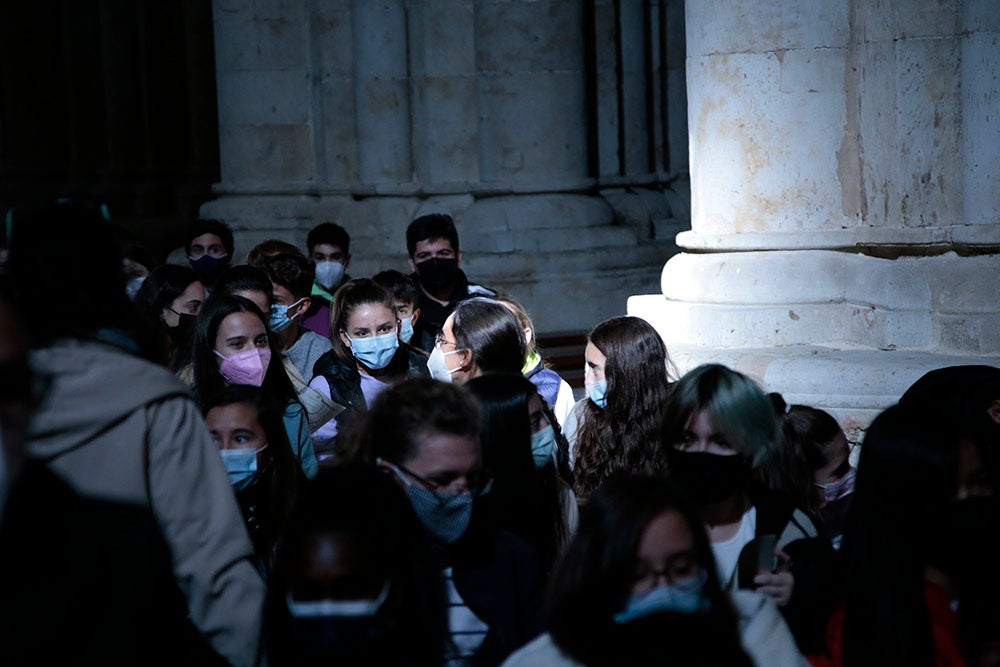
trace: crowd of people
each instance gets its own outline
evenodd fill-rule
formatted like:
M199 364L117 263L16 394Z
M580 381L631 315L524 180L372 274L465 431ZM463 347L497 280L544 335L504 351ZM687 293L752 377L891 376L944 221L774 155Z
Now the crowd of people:
M12 209L0 261L0 663L7 664L202 665L504 665L857 666L878 665L975 666L1000 664L1000 576L994 575L1000 452L1000 368L958 365L929 372L873 421L855 452L835 417L818 407L792 404L732 367L708 363L679 375L659 334L641 318L618 317L594 323L584 350L584 385L578 395L545 361L529 311L516 298L470 282L462 269L457 227L447 214L424 215L405 227L410 272L387 269L369 277L350 277L350 236L342 226L326 221L309 232L305 249L281 239L263 241L237 262L233 233L222 220L194 220L186 237L187 266L160 263L143 247L127 242L102 209L78 201Z

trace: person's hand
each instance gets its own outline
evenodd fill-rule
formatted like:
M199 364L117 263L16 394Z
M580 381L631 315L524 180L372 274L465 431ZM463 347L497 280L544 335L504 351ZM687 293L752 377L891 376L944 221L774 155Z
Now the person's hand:
M779 607L787 604L792 596L794 585L794 577L791 571L791 559L789 555L777 547L774 552L778 559L778 566L773 572L758 574L754 579L755 590L771 596Z

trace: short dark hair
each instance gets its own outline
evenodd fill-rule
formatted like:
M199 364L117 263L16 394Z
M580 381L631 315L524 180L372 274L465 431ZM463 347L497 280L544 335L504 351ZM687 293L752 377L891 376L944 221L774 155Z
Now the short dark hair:
M329 244L339 247L345 255L349 253L350 237L347 231L341 226L335 223L329 222L324 222L311 229L307 236L307 249L311 253L316 245L323 244Z
M456 254L459 250L459 243L457 231L451 216L443 213L435 213L418 217L409 224L406 231L407 250L410 257L414 256L417 243L431 238L444 238L448 240Z
M418 301L418 295L417 288L412 279L408 276L396 270L387 270L378 273L372 276L371 280L393 294L396 302L416 304Z
M460 302L454 310L452 328L457 349L471 350L473 363L482 373L505 372L520 374L524 364L526 353L524 334L516 317L507 307L497 301L483 297L476 297Z
M443 434L478 437L481 425L480 410L477 403L468 391L460 386L418 376L386 389L375 400L355 438L349 457L373 463L379 457L396 464L405 465L416 455L421 439L429 435Z
M261 292L267 295L269 302L273 289L271 280L265 272L257 267L249 265L238 265L227 269L221 274L214 287L213 293L226 294L234 294L241 291Z
M263 258L259 266L267 275L274 284L285 288L297 299L308 297L311 293L312 287L315 277L315 269L313 263L301 255L295 254L281 254Z
M185 250L190 255L192 240L204 234L213 234L219 237L230 258L232 258L234 250L234 238L232 230L225 222L215 219L207 219L197 218L191 224L186 237Z

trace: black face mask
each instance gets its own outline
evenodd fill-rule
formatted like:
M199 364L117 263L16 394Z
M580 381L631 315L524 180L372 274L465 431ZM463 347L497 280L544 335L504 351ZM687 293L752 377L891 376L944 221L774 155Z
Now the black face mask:
M720 502L737 494L745 489L752 471L751 463L741 455L720 455L701 452L687 452L670 447L667 451L667 461L671 477L694 498L703 503L708 504Z
M191 267L203 282L211 283L220 273L228 267L230 263L230 259L228 254L221 257L214 257L206 254L194 259L189 259L189 263Z
M423 286L431 290L447 287L453 284L457 276L458 266L456 258L449 258L435 257L415 264L417 275Z
M192 336L196 320L196 316L188 314L178 313L178 325L171 327L166 325L166 330L169 337L175 346L179 346L183 343L190 340Z

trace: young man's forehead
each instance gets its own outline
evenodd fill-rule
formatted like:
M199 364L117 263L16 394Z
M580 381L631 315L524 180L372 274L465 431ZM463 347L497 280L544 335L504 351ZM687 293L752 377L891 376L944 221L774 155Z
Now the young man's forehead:
M418 253L433 250L440 250L446 247L455 253L455 249L448 238L441 236L434 236L417 242L415 246L415 254Z

